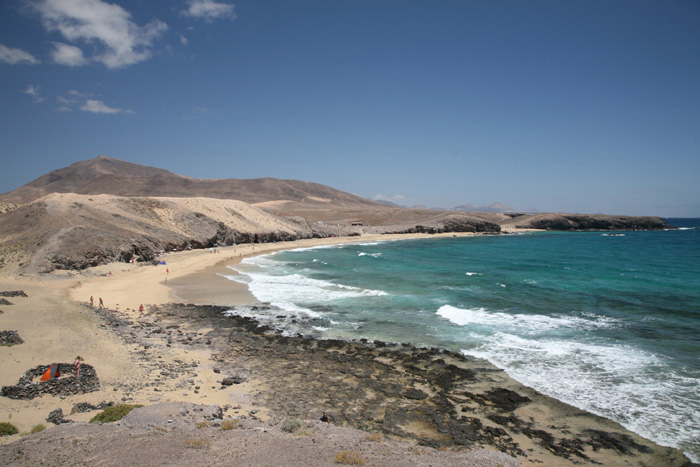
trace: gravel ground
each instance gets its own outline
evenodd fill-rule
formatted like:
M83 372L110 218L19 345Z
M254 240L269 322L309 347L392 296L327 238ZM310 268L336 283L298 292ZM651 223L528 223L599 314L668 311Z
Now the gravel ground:
M162 403L134 410L121 421L103 425L76 423L62 425L0 447L0 465L84 465L105 466L128 465L135 466L158 465L227 465L248 466L271 465L300 466L334 466L348 464L375 466L452 466L515 467L520 465L515 459L503 453L478 449L463 451L442 451L410 443L390 441L352 428L340 427L318 421L299 421L301 426L293 432L283 431L284 422L279 424L251 419L234 419L221 412L217 406L207 406L184 403ZM221 427L227 422L236 425L227 431Z

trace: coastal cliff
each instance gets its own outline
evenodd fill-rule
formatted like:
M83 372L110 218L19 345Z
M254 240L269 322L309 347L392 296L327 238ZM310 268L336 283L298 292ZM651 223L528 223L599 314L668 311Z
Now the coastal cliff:
M660 230L673 228L662 218L650 216L627 216L572 214L563 214L541 213L542 214L530 215L512 214L512 221L503 223L518 229L534 229L568 231L577 230L581 231L590 230Z

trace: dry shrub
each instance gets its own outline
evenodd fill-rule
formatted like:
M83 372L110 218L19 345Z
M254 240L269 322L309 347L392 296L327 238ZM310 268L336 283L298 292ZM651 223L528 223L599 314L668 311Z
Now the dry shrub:
M205 428L211 425L210 424L210 423L206 421L201 421L203 422L198 422L195 424L196 428L200 429Z
M353 451L343 451L336 454L335 457L335 462L346 465L364 465L366 462L360 453Z
M382 442L383 439L381 434L375 433L374 433L366 436L366 440L376 442Z
M302 423L300 420L294 419L286 419L283 423L281 429L284 431L289 433L293 433L298 430L302 427Z
M201 438L197 438L199 439L187 439L186 442L186 447L190 448L199 449L203 449L210 448L211 446L211 441L207 439Z
M238 420L236 419L227 419L221 423L221 430L229 430L235 428L238 424Z

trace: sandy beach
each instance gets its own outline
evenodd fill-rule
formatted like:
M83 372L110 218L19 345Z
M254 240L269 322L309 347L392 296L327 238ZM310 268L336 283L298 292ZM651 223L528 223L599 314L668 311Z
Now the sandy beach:
M515 382L487 362L422 349L373 347L358 343L318 342L301 338L284 338L250 323L223 317L220 309L258 303L245 286L221 277L229 266L248 256L288 249L358 241L381 241L425 237L418 234L394 236L384 235L306 240L281 243L238 245L223 248L165 253L161 258L165 265L109 264L78 272L59 271L41 276L0 278L0 291L24 290L28 297L9 298L11 305L1 305L0 329L17 331L25 343L1 349L0 386L15 385L26 370L38 365L73 362L77 354L95 368L101 384L99 391L60 397L47 395L28 400L0 399L0 421L12 422L24 434L40 423L57 407L72 421L88 421L95 413L70 413L76 403L124 402L148 405L165 402L219 404L228 416L277 423L286 416L315 419L319 410L329 409L338 425L388 433L393 438L420 442L427 446L459 448L456 439L515 455L522 465L571 465L593 461L611 465L656 465L663 458L666 465L684 465L680 452L654 445L612 422L555 401ZM317 378L299 378L313 373L326 375L322 386L311 384ZM233 374L241 375L241 381L223 386L222 379ZM21 439L20 434L1 438L3 444ZM495 399L495 393L513 400L505 405ZM358 413L362 401L374 401ZM583 444L574 438L585 434L587 441ZM467 434L464 425L474 428ZM393 420L385 421L391 411Z
M0 277L0 291L24 290L28 297L10 298L12 305L0 306L1 330L16 330L25 343L2 349L3 354L0 360L0 386L15 385L23 374L32 367L58 362L72 363L78 355L97 369L103 390L59 399L51 397L42 397L29 401L0 398L0 421L8 421L16 425L20 432L27 432L35 425L44 423L48 413L58 407L68 414L76 402L122 401L145 404L161 401L184 401L197 403L237 405L248 401L247 387L238 385L235 392L210 390L219 375L212 373L199 384L201 391L184 396L171 384L163 385L162 392L155 398L151 388L139 390L137 382L157 379L160 369L146 367L134 356L140 349L115 335L96 312L101 297L106 308L115 310L127 318L137 321L145 315L138 312L140 305L159 306L174 302L232 306L257 302L245 286L215 275L226 272L226 265L233 264L247 256L294 248L303 248L358 240L346 236L281 243L238 245L220 248L165 253L161 258L167 265L111 263L82 271L57 271L50 274L16 277ZM192 349L172 350L159 356L162 364L176 364L175 360L209 362L211 352ZM387 241L399 239L426 237L418 234L397 236L379 235L363 236L362 241ZM89 414L76 414L72 419L85 421L93 416ZM137 388L127 393L119 388L133 384ZM13 437L2 437L0 443L11 441ZM94 298L94 307L89 306L90 297Z

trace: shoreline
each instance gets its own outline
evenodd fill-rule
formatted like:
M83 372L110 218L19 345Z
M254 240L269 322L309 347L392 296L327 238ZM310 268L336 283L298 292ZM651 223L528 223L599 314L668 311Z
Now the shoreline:
M58 401L46 396L30 401L14 401L6 405L7 398L0 399L0 422L8 419L7 415L28 418L19 431L27 430L59 404L67 415L75 401L120 400L147 404L163 401L182 401L230 406L231 414L249 416L254 412L260 420L274 420L286 406L264 395L276 394L276 400L286 400L299 414L314 413L283 397L274 381L284 373L288 384L301 384L297 375L310 371L304 357L310 353L327 362L318 370L325 374L334 371L340 384L361 388L372 377L352 375L371 363L386 378L390 375L402 384L416 357L425 372L440 359L460 368L460 357L442 353L424 355L426 350L407 348L388 349L370 348L360 343L341 343L336 350L312 339L286 337L239 322L243 330L224 334L217 327L225 327L226 318L206 315L221 306L260 305L243 284L217 276L244 257L282 250L332 244L416 238L456 237L456 233L440 235L377 235L223 247L214 252L200 250L166 254L164 266L138 266L114 263L78 273L60 272L40 277L0 278L0 290L26 289L30 298L13 300L17 303L5 308L4 318L13 312L12 319L26 343L11 347L2 364L1 385L16 384L19 376L30 367L55 360L68 363L78 353L97 369L103 387L99 392L67 397ZM497 431L500 425L487 417L499 414L484 395L497 388L490 380L498 380L499 387L540 401L541 407L524 411L537 423L538 429L512 421L523 417L507 420L500 426L517 445L525 445L538 452L534 459L546 457L551 449L541 447L537 437L528 437L524 432L546 431L547 424L542 422L565 408L572 420L585 418L587 423L620 433L664 458L680 460L677 450L656 446L612 422L574 408L524 387L485 361L477 361L476 366L485 377L466 399L431 383L428 375L421 381L409 380L415 388L431 397L417 400L429 405L431 399L449 400L453 411L485 411L480 423ZM222 362L236 370L245 370L250 373L244 383L221 390L222 373L214 371ZM37 314L25 316L25 322L15 309L25 314L38 306L37 301L55 305L48 312L54 312L67 323L42 323ZM425 438L425 430L406 429L416 422L421 426L438 416L434 414L417 420L401 419L409 425L402 428L409 439ZM371 428L375 419L366 412L358 415L337 417L345 423ZM90 296L103 297L106 305L114 314L90 308L87 302ZM603 452L606 465L633 465L620 461L618 453ZM395 374L380 364L393 358L404 371ZM400 405L404 398L373 386L370 391L384 391L387 398ZM450 432L463 429L447 421L435 425ZM513 451L524 465L530 465L528 453ZM351 363L361 354L368 360L360 367ZM71 419L84 422L90 414L76 414ZM162 324L170 321L177 331L165 331ZM442 369L453 380L459 371ZM345 359L352 356L336 369L333 359ZM266 345L277 349L265 359ZM249 368L235 368L242 360L249 362ZM591 445L580 450L588 455L594 454ZM566 466L570 462L559 456L552 458ZM206 319L194 320L194 313L205 313ZM557 432L552 438L563 440L566 436ZM425 406L418 406L415 410L427 414ZM285 374L285 367L301 365ZM153 334L153 327L159 327L164 332ZM143 313L138 311L141 303L147 307ZM274 375L267 366L279 368ZM551 425L562 423L554 416ZM203 305L190 307L171 303ZM629 459L647 456L641 452ZM305 391L303 384L296 393ZM188 367L177 362L190 362ZM250 354L257 347L258 355ZM226 292L221 291L225 280Z

